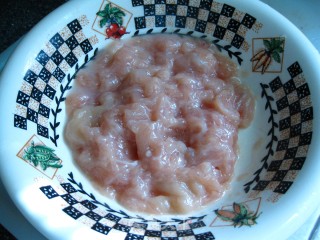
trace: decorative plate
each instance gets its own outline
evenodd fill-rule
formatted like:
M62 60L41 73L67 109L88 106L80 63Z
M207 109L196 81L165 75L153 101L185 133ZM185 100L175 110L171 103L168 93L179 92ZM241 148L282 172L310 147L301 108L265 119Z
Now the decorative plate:
M266 5L258 1L206 0L127 0L123 1L103 0L87 1L70 1L47 17L26 36L10 59L1 77L0 89L1 119L0 129L1 133L0 143L1 151L0 171L2 179L10 195L20 210L39 231L50 239L228 239L284 239L294 232L314 210L319 200L319 188L314 184L320 181L319 140L319 100L317 96L320 85L319 55L306 38L286 19ZM250 87L256 99L256 108L254 120L250 127L240 132L239 140L240 154L230 188L222 198L205 209L188 215L174 215L156 216L130 212L100 194L74 164L69 150L64 141L63 135L65 120L65 102L78 70L92 60L99 50L114 41L156 33L183 34L201 38L211 42L222 53L238 64L242 81Z

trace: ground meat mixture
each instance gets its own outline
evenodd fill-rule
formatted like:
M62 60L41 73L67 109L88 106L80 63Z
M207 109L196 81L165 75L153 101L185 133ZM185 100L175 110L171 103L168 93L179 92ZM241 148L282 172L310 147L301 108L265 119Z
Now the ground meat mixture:
M237 66L228 59L218 54L212 45L207 41L185 36L158 34L116 41L101 51L91 63L77 74L72 91L66 101L68 120L65 131L65 138L73 153L74 160L79 167L102 193L114 199L120 204L133 211L157 214L169 214L186 213L200 208L221 197L227 188L233 173L235 162L238 157L238 147L237 142L239 129L247 127L253 118L254 100L249 90L242 85L236 76Z

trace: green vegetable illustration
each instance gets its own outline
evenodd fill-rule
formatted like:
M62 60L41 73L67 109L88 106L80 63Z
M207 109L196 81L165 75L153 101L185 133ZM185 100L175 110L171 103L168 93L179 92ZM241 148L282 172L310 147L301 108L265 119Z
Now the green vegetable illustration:
M257 71L261 68L261 73L264 74L272 62L272 60L276 61L277 63L281 63L281 58L280 54L283 53L284 49L283 47L284 43L284 38L271 38L270 40L264 39L263 42L265 48L261 50L260 50L249 60L254 63L255 63L253 67L253 71Z
M105 26L105 24L107 28L106 28L105 32L107 39L111 38L115 39L119 39L120 38L125 34L127 34L126 27L122 26L123 22L123 18L126 14L119 8L115 6L112 6L111 3L108 3L103 10L97 12L96 15L101 17L99 24L101 28Z
M234 227L240 227L244 225L247 226L251 227L252 225L257 224L256 220L260 215L261 213L257 215L257 213L252 213L254 212L249 211L245 205L240 203L233 203L233 211L229 210L224 210L220 209L215 210L215 212L219 218L223 220L224 221L232 222Z
M102 27L106 25L109 26L113 23L117 23L118 25L122 25L123 23L122 17L126 15L125 14L122 10L117 7L113 7L112 8L111 3L107 3L104 9L105 10L99 11L95 14L103 18L98 22L100 23L100 27Z
M60 159L54 154L54 150L46 146L42 145L35 145L33 141L32 140L31 146L26 149L24 149L24 152L23 159L28 160L30 163L31 161L36 168L40 163L41 168L45 171L48 167L56 168L60 168L63 166L59 163Z

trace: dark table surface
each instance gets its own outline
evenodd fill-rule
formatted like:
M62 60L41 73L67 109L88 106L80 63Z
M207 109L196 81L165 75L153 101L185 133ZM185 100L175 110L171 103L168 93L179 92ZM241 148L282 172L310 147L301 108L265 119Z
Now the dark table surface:
M67 0L7 0L0 0L0 53L2 52L26 33L44 17L52 11L67 1Z

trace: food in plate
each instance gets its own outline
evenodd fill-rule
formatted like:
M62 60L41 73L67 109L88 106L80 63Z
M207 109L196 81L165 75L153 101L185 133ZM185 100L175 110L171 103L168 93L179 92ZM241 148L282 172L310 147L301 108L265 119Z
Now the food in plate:
M219 54L209 42L196 38L171 34L155 34L117 41L100 51L94 60L77 74L73 89L66 102L68 118L65 131L65 137L77 165L102 193L116 200L120 204L133 211L160 214L186 213L200 208L221 197L227 188L233 174L234 166L239 154L237 141L239 129L248 127L254 116L254 99L250 92L237 78L237 66L229 59Z

